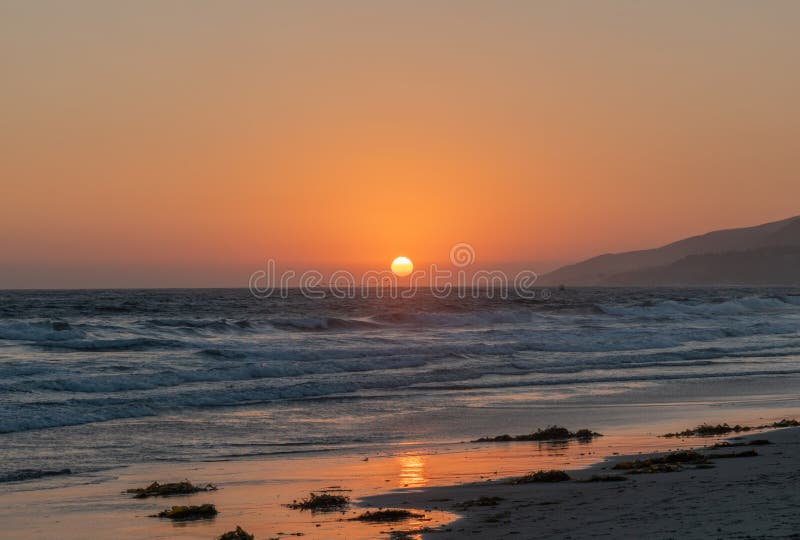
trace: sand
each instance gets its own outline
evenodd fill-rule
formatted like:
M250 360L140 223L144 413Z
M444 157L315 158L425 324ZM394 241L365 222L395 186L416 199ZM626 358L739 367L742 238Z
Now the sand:
M525 474L533 468L586 468L612 453L651 452L692 445L693 441L660 438L637 427L626 426L591 441L497 444L451 443L437 444L429 440L348 452L290 454L261 459L202 462L148 462L115 469L46 478L30 482L0 484L0 538L35 539L56 537L60 540L111 539L151 540L156 539L208 540L240 524L261 540L300 533L307 540L367 540L386 537L392 526L346 521L366 509L355 504L343 514L337 512L316 514L289 509L284 504L331 486L342 486L356 503L367 497L393 491L453 485ZM133 499L126 489L145 486L154 481L176 482L187 479L199 484L214 483L220 490L166 498ZM181 524L147 517L173 505L193 505L215 503L220 513L213 519ZM459 517L448 512L429 512L416 526L435 526L453 521ZM666 423L655 426L657 434L684 428L684 423ZM780 419L776 417L762 418L761 414L749 418L750 424ZM405 529L416 525L412 520L396 526Z
M583 483L575 481L547 484L510 485L501 480L446 487L436 487L414 492L399 492L366 499L369 505L452 510L457 503L482 497L503 497L496 506L476 506L460 511L461 519L422 535L425 539L438 540L473 538L489 539L502 538L646 538L650 540L676 538L800 538L800 428L788 428L736 439L766 438L776 444L754 447L759 455L755 457L714 460L715 468L686 470L670 473L633 475L625 482ZM590 468L569 472L576 479L588 478L593 474L619 474L611 469L613 464L630 458L616 456ZM706 442L699 438L696 445L701 446Z
M604 456L629 453L641 458L648 453L715 443L719 439L667 439L650 434L610 433L591 442L452 444L431 447L429 443L356 454L306 455L276 459L182 463L146 463L119 469L0 486L0 538L118 539L162 539L208 540L240 524L261 540L298 534L309 540L365 540L388 537L391 532L432 528L423 536L429 540L456 538L743 538L788 537L800 530L800 518L796 510L800 501L800 429L785 429L750 436L775 441L774 445L757 447L758 457L718 460L715 468L636 476L624 482L509 485L503 479L538 469L568 468L575 479L610 473L613 463L627 458L616 456L597 463ZM284 504L329 486L342 486L355 503L343 513L316 514L289 509ZM185 480L219 485L218 491L166 498L134 499L123 490L158 481ZM148 517L173 504L197 504L214 503L221 512L214 519L180 524ZM348 521L366 508L397 507L425 512L425 518L393 524ZM497 506L460 509L456 504L484 496L503 497ZM658 427L656 433L678 430L689 423ZM753 424L776 420L772 418L743 423Z

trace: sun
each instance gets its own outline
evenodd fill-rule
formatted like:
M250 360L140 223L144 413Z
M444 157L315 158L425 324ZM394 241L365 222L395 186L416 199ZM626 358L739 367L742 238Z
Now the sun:
M399 277L403 277L407 276L412 273L414 267L412 261L408 257L400 256L395 258L391 264L391 270L395 275Z

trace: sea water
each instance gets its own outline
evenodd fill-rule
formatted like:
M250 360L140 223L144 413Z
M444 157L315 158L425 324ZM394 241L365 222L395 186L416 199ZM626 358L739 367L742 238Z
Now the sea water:
M561 423L570 428L607 428L655 418L678 418L699 405L796 407L800 364L800 291L785 289L580 289L554 290L547 300L482 294L439 296L423 289L411 298L380 298L368 292L356 298L308 298L294 290L285 298L255 298L245 289L162 290L0 291L0 482L32 481L68 469L73 475L138 463L168 461L231 460L302 453L350 451L423 441L456 441Z

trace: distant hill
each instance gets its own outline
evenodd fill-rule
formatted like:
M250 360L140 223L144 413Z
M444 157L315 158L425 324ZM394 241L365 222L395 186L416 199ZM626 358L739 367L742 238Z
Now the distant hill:
M753 227L716 231L678 241L659 248L622 253L601 255L576 264L565 266L541 277L540 283L544 285L602 286L607 285L645 285L650 286L730 284L745 285L800 284L800 215L792 218Z

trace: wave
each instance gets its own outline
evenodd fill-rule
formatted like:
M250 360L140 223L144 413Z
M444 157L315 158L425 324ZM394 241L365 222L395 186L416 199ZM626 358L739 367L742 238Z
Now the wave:
M461 312L435 312L399 313L379 314L374 318L381 322L402 325L437 327L479 327L488 325L529 323L539 316L536 312L522 309L512 310L505 309L503 310L492 310Z
M110 325L89 324L74 325L63 321L35 320L26 321L0 322L0 340L22 341L42 348L105 352L131 350L143 350L153 348L170 348L183 347L189 345L178 340L144 336L133 336L128 334L128 328Z
M50 350L134 352L169 346L193 349L197 359L174 364L170 357L155 357L142 366L138 361L125 362L121 359L106 367L93 363L79 369L63 369L49 362L0 362L0 391L21 393L38 391L84 393L111 393L174 387L197 383L241 381L414 368L453 363L453 359L479 359L487 369L495 363L503 363L532 371L561 370L565 372L578 372L585 369L614 369L647 363L749 357L778 357L800 354L800 342L794 338L798 328L792 324L758 323L739 327L667 328L643 332L637 328L600 328L588 333L580 329L561 329L553 334L547 328L524 335L516 325L504 330L459 330L440 339L412 340L401 334L395 338L376 336L332 342L322 336L299 347L295 341L246 342L214 340L219 346L200 348L193 343L158 340L120 340L109 342L56 343ZM774 343L747 343L752 336L773 335ZM704 346L700 343L724 340L745 340L742 345L734 341L718 346Z
M745 315L755 313L766 313L778 311L796 310L795 306L800 305L800 298L796 302L795 297L765 297L751 296L732 300L712 301L697 303L668 300L657 302L647 302L639 305L627 306L623 305L603 304L598 306L606 315L629 316L648 318L654 317L711 316L728 316Z
M7 414L0 410L0 434L12 433L42 429L74 426L130 418L140 418L154 416L162 409L147 403L127 403L123 405L117 405L113 403L104 404L99 402L87 403L76 402L58 407L39 404L28 404L25 408L27 416L21 416L13 410Z
M0 383L0 391L7 392L28 393L38 391L105 394L158 389L169 387L179 387L200 383L227 383L336 374L357 374L372 371L418 368L430 364L432 359L426 355L394 356L389 362L381 362L372 357L319 361L311 363L275 361L214 368L152 371L136 374L127 373L116 375L86 374L69 374L44 376L39 378Z
M641 318L675 318L748 315L758 313L785 312L799 312L796 307L800 305L800 296L752 296L729 300L707 299L703 301L681 300L646 301L633 305L582 302L562 304L539 301L534 304L517 301L509 302L516 308L436 311L399 311L366 315L360 318L313 317L271 320L270 324L278 329L303 331L316 330L355 329L370 329L386 327L423 327L436 328L459 327L482 327L498 325L532 324L541 323L556 317L568 321L574 318L591 318L597 316L623 316Z
M188 330L212 330L218 332L249 329L254 325L248 320L244 319L231 322L225 319L208 320L204 319L151 319L146 321L144 325L154 327L175 329Z
M372 329L384 326L379 323L363 319L351 319L331 317L307 317L305 318L296 318L274 319L269 321L274 328L285 330L304 331L345 330Z
M36 320L32 321L22 321L0 322L0 339L23 341L60 341L79 338L85 335L83 331L73 328L68 322L56 320Z
M5 473L0 473L0 483L16 482L42 478L46 477L68 475L72 474L72 470L68 468L57 470L27 469L21 469Z
M61 349L90 352L141 351L151 349L183 348L191 345L177 340L139 337L133 337L131 338L105 339L71 340L36 343L41 347L52 349Z
M201 350L199 354L207 355L211 357L222 358L226 359L237 360L244 359L248 357L247 353L242 351L228 350L220 348L207 348Z
M601 376L575 381L571 379L555 379L543 381L517 381L513 380L483 384L456 384L440 385L432 384L420 385L418 389L431 390L463 390L517 388L583 384L648 382L682 380L699 380L729 378L743 378L750 377L800 375L800 368L790 368L781 370L767 369L743 373L733 372L729 373L715 372L698 374L688 373L667 373L654 375Z
M249 406L280 401L339 396L352 398L356 396L366 397L398 396L408 392L455 391L510 388L568 386L615 383L622 385L634 382L653 382L657 381L799 375L800 367L793 365L782 369L766 366L745 371L720 369L715 371L683 371L686 366L671 372L643 372L622 370L610 373L598 373L594 370L589 371L587 376L577 378L571 373L540 373L521 378L513 366L494 366L491 370L477 362L473 365L442 367L412 374L403 371L375 374L360 379L338 378L299 381L292 384L257 381L240 381L233 392L229 384L179 389L166 395L154 395L147 397L100 397L88 399L72 399L57 403L27 403L24 416L18 408L4 405L0 413L0 433L8 433L168 414L181 410L183 414L192 414L186 411L235 406ZM699 363L695 367L701 369L708 364ZM498 379L497 375L515 375Z

